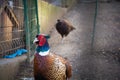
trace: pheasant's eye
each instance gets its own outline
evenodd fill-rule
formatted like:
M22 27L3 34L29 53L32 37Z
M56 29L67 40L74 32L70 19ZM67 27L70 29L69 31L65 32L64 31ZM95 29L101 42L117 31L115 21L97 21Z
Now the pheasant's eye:
M38 42L34 42L37 44L39 44L39 41L36 41Z
M36 35L36 39L38 36L40 35Z

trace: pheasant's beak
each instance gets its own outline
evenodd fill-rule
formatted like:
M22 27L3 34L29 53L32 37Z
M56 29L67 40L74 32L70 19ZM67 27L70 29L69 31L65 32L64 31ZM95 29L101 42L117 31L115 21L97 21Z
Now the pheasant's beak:
M38 41L39 41L36 37L33 42L34 43Z

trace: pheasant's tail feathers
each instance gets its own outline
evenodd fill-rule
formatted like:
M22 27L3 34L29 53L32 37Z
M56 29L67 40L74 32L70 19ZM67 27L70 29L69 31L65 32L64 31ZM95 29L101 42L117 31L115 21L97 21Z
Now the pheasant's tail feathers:
M72 29L70 30L75 30L76 28L72 26Z
M76 29L74 26L73 29Z
M62 21L71 29L71 31L77 28L74 27L73 26L69 21L65 20Z
M75 27L71 26L69 26L69 30L70 32L76 29Z

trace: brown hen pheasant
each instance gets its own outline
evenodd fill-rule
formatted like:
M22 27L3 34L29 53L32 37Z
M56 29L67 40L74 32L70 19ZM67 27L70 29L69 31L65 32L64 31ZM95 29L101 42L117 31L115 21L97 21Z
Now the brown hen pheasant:
M63 20L58 19L56 24L55 27L57 31L61 36L62 38L66 37L69 33L75 29L75 27L73 27L73 26L68 20L62 19Z
M40 34L41 35L37 35L35 40L34 41L37 45L36 52L34 56L34 76L35 80L65 80L69 79L72 75L72 68L69 62L65 59L60 56L59 56L55 54L50 53L49 50L49 46L48 42L46 38L48 38L44 35Z

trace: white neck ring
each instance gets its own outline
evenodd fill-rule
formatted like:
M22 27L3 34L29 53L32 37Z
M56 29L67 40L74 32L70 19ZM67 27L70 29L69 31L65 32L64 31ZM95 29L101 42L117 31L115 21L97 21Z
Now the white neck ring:
M49 54L49 50L44 52L39 52L40 57L41 56L45 56Z

